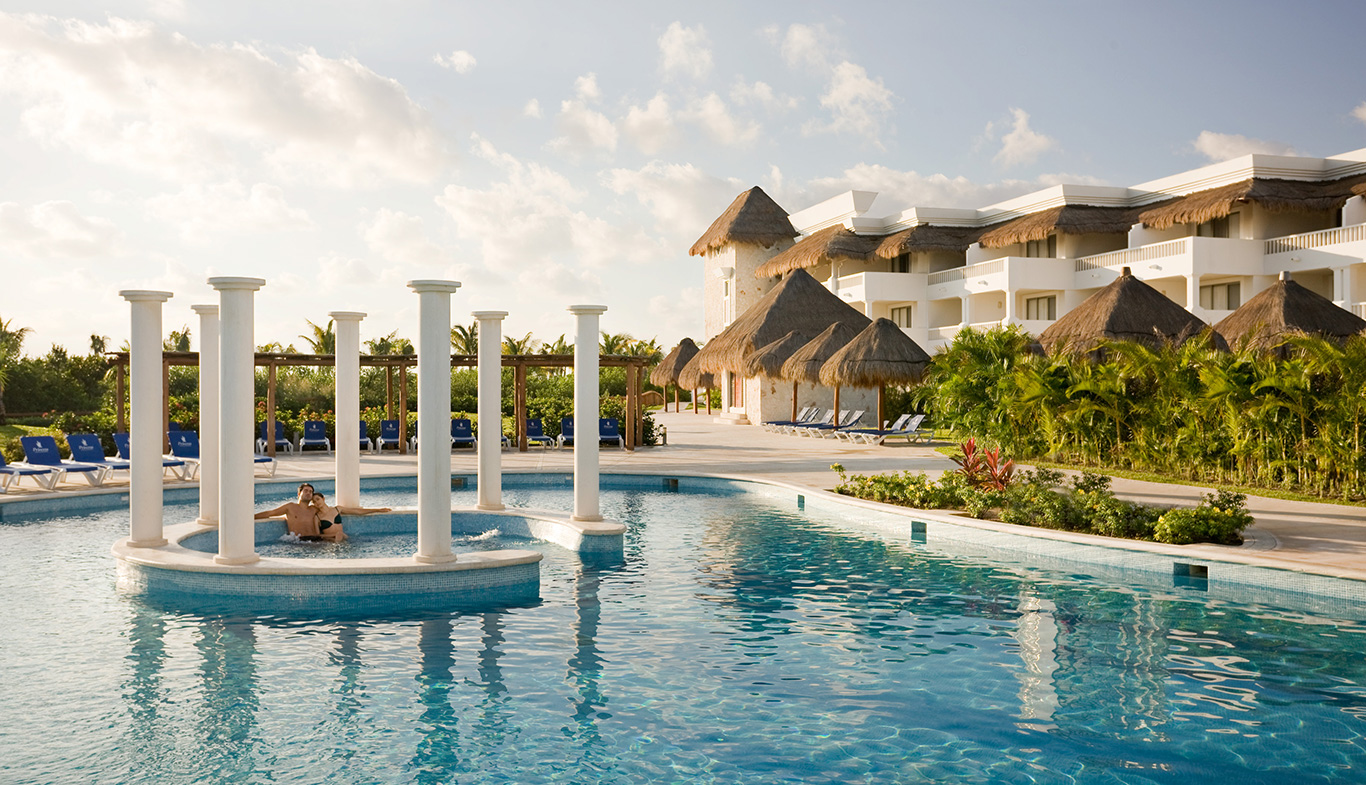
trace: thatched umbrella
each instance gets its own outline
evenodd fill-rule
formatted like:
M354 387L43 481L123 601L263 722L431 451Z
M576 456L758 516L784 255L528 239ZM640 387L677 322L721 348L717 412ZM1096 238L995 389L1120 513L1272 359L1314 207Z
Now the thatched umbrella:
M716 386L715 376L711 373L701 371L697 361L698 357L696 354L683 368L679 373L678 384L689 387L693 392L694 414L700 413L696 404L696 393L699 388L708 391L707 398L707 413L711 414L711 398L709 391Z
M787 213L760 188L756 186L736 197L727 209L712 224L690 249L689 255L708 255L730 244L753 245L768 248L779 242L797 237L800 233L792 226Z
M742 372L745 376L763 376L774 379L783 379L781 371L784 362L806 343L796 331L788 333L781 338L750 353L744 360ZM792 399L792 421L797 421L798 391L798 382L794 380Z
M881 429L884 418L884 403L885 387L889 384L908 384L920 381L931 360L930 356L892 321L880 317L828 359L821 367L819 378L822 383L833 386L878 387L877 412L877 428Z
M782 367L782 375L795 381L803 380L815 383L820 382L820 370L826 361L856 337L860 333L861 329L847 322L837 322L830 325L815 338L808 342L789 357ZM839 409L840 389L839 385L834 385L833 407L836 413L835 428L839 426Z
M1329 300L1291 280L1289 272L1283 272L1279 281L1250 299L1216 325L1215 330L1226 338L1230 344L1262 351L1273 351L1283 346L1288 336L1295 334L1317 334L1328 338L1341 340L1366 330L1366 321Z
M1129 267L1124 267L1119 278L1058 319L1039 336L1042 347L1051 352L1058 347L1075 354L1087 354L1104 340L1130 340L1156 347L1165 343L1184 343L1208 330L1208 325L1152 287L1131 275ZM1217 332L1210 332L1210 339L1216 348L1227 350L1227 344Z
M870 324L870 320L824 287L803 270L795 270L704 346L695 359L699 371L717 373L724 371L743 373L745 358L756 349L768 345L792 331L807 342L833 323L849 322L857 332Z
M699 350L694 341L690 338L685 337L677 346L672 349L650 374L650 381L654 384L667 388L668 384L674 384L674 394L675 412L679 412L679 375L683 368L695 357Z

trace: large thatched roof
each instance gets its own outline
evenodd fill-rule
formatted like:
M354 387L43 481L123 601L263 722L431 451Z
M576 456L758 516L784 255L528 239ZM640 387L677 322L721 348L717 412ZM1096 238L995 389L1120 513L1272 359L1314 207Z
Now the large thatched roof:
M704 255L717 250L729 244L747 244L769 247L782 240L796 238L799 234L792 225L786 212L759 187L755 186L737 197L694 244L689 251L690 255Z
M881 238L873 253L878 258L893 259L905 253L942 250L962 252L982 235L983 229L974 227L939 226L924 224L911 227Z
M650 382L661 387L670 384L677 384L680 372L700 350L692 339L685 337L679 344L672 349L650 374Z
M866 387L913 383L919 381L931 360L930 356L894 323L886 318L879 318L824 363L819 376L821 383L831 386Z
M1066 234L1127 233L1135 221L1135 211L1130 208L1077 205L1064 205L1027 215L996 225L981 235L978 241L983 248L999 248L1018 243L1045 239L1053 232Z
M883 238L856 234L841 225L835 225L818 231L804 238L791 247L777 254L755 270L755 278L760 279L774 277L794 270L812 267L837 258L844 259L865 260L876 248Z
M1157 229L1165 229L1177 224L1188 223L1201 223L1225 217L1241 203L1255 203L1273 212L1296 211L1316 211L1338 209L1353 193L1353 188L1363 183L1363 177L1359 175L1326 182L1312 182L1262 178L1255 178L1191 194L1142 211L1137 218L1146 226Z
M716 380L714 374L707 372L701 372L698 366L696 354L692 360L687 363L680 372L677 384L681 387L691 389L713 389L717 387Z
M805 341L795 332L789 332L781 338L756 350L745 357L741 371L747 377L764 376L780 380L782 365L790 356L804 345Z
M1351 189L1351 193L1356 196L1366 197L1366 182L1355 184Z
M1289 279L1284 273L1282 279L1250 299L1216 325L1215 329L1232 345L1260 350L1272 350L1282 345L1287 337L1296 334L1316 334L1331 338L1342 339L1366 331L1366 321L1336 305L1331 301Z
M868 318L841 300L803 270L795 270L705 345L695 359L700 371L716 373L724 371L743 373L743 361L748 354L781 338L789 332L795 332L804 342L812 339L832 323L849 321L858 331L869 324Z
M862 326L855 326L846 322L838 322L830 325L815 338L809 341L790 356L782 367L782 378L815 383L819 381L821 369L825 362L843 348L861 332Z
M1201 334L1209 326L1152 287L1136 278L1124 267L1119 278L1058 319L1039 336L1040 343L1050 352L1058 348L1071 353L1087 353L1103 340L1128 340L1155 346L1170 342L1182 343ZM1227 344L1214 332L1211 339L1218 348L1227 348Z

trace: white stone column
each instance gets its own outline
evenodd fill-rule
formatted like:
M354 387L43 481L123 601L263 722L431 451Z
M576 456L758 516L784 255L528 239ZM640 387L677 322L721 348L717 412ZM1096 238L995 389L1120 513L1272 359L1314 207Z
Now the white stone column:
M220 330L218 305L193 305L192 310L200 316L199 389L200 494L199 517L195 523L206 526L218 526L219 514L220 386L220 363L219 354Z
M501 323L508 313L504 311L477 311L472 313L478 324L478 394L477 411L479 422L477 491L478 495L477 508L484 510L504 510L501 493Z
M1016 307L1017 309L1016 293L1013 289L1008 289L1003 293L1004 301L1004 318L1001 324L1006 325L1016 324L1017 320Z
M219 385L220 391L219 444L219 552L214 561L221 564L248 564L260 560L255 551L253 440L255 436L254 375L254 293L266 283L262 278L216 277L207 281L220 294Z
M163 499L161 446L165 435L160 433L164 406L162 383L162 304L173 296L170 291L124 290L118 293L131 304L130 379L130 530L129 545L136 547L157 547L167 543L163 535Z
M1333 300L1335 304L1347 310L1351 310L1352 300L1352 269L1349 265L1344 267L1333 268Z
M965 327L971 324L973 319L972 298L972 293L964 293L961 300L961 325Z
M424 563L439 563L456 560L451 548L451 465L450 450L451 392L450 337L451 321L450 296L461 286L458 282L443 280L413 280L407 286L419 295L418 370L418 542L415 560Z
M1200 305L1200 275L1193 269L1190 274L1186 277L1186 309L1198 317L1203 318L1203 310ZM1129 268L1124 268L1126 272Z
M360 370L359 358L360 346L359 324L366 314L361 312L333 311L328 314L334 323L335 335L335 441L333 445L335 458L336 505L360 507L360 450L359 446Z
M574 508L572 519L578 521L600 521L599 488L599 316L607 310L607 306L591 305L573 305L567 309L576 316L575 360L574 365Z

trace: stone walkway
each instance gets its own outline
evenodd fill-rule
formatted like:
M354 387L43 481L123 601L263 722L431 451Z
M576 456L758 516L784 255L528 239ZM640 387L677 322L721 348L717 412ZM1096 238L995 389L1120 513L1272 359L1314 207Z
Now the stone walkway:
M904 440L880 447L767 433L756 427L717 424L705 414L655 412L656 423L667 428L668 445L627 452L605 446L601 453L601 471L706 473L749 476L828 490L838 481L829 465L840 462L850 474L914 470L936 475L955 466L931 446L907 444ZM1256 521L1245 547L1233 549L1216 546L1189 546L1193 556L1240 553L1238 560L1366 581L1366 508L1249 497L1248 506ZM1121 498L1153 504L1194 506L1209 489L1197 487L1115 479L1112 488ZM511 472L551 471L572 472L572 451L534 448L527 453L503 452L504 470ZM276 479L328 478L333 472L333 459L322 452L282 457ZM362 475L416 474L416 455L361 455ZM452 453L452 468L457 473L476 473L476 461L473 449ZM64 483L60 493L79 492L85 485ZM0 497L0 501L32 495L24 491Z

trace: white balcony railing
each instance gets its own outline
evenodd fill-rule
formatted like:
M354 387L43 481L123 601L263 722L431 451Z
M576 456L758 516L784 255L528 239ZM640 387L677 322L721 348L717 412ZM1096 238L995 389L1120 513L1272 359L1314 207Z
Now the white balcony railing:
M1268 255L1278 253L1316 248L1344 243L1366 241L1366 223L1282 237L1266 240L1264 253Z
M1366 319L1366 302L1361 303L1355 303L1351 305L1351 311L1360 318Z
M951 269L935 273L929 274L927 280L929 285L943 284L965 279L972 276L999 274L1004 271L1005 259L997 259L963 267Z
M962 325L950 325L941 327L932 327L928 329L928 336L930 340L939 340L950 341L962 329Z
M1180 239L1078 258L1075 264L1075 272L1082 272L1096 269L1129 266L1134 266L1138 263L1186 254L1188 237Z

